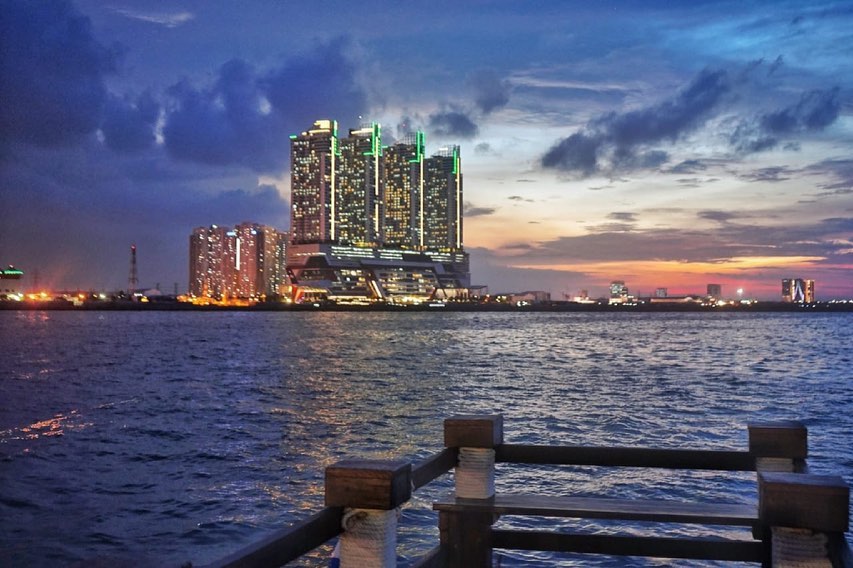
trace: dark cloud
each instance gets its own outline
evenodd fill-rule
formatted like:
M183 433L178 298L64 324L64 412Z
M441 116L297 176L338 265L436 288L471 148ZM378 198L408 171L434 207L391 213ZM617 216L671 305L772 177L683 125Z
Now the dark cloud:
M763 115L760 122L764 130L772 134L787 134L798 132L821 130L833 123L838 118L840 109L839 92L839 87L827 90L815 90L804 93L796 104L784 109Z
M287 125L300 131L305 129L318 118L333 118L345 125L357 126L359 117L367 111L367 96L357 79L357 65L348 54L353 51L350 39L341 37L320 45L306 55L289 60L281 68L274 70L263 77L261 85L273 108L287 119Z
M720 227L707 230L683 229L652 229L638 230L626 225L616 224L588 227L589 234L562 238L540 243L524 253L524 263L544 265L563 265L575 262L671 261L682 262L723 263L734 257L767 256L788 257L808 256L826 258L825 264L848 262L852 255L841 236L853 233L853 218L829 218L813 224L759 225L722 222L725 217L709 211L706 216L722 221Z
M472 138L477 135L479 128L466 113L458 110L443 110L430 115L428 127L430 132L435 136L468 138Z
M490 144L486 142L482 142L475 145L474 150L475 154L480 155L488 155L492 153L492 148Z
M510 195L507 199L512 201L533 203L534 201L533 199L527 198L521 196L515 195L511 196Z
M470 217L485 216L494 214L496 210L495 208L483 207L475 207L472 203L468 202L464 202L464 217Z
M509 101L511 88L509 81L500 78L497 73L491 70L482 70L472 74L469 78L469 83L474 91L474 100L477 107L483 114L488 114L507 105Z
M155 135L154 131L160 112L160 106L150 93L145 93L135 101L126 98L111 97L105 106L103 121L101 127L104 137L105 144L110 148L119 152L130 152L148 149L155 143Z
M552 147L540 160L543 167L578 173L584 176L590 176L598 170L598 152L605 142L596 136L578 132L565 138Z
M185 80L168 90L176 104L167 116L163 133L166 147L172 157L213 165L244 165L261 171L274 169L283 165L287 151L287 137L280 115L262 112L262 95L254 69L242 60L232 60L222 66L215 84L208 89L197 89Z
M98 128L107 97L104 78L117 70L121 51L118 47L104 47L93 36L90 22L67 1L35 2L27 0L11 0L3 2L0 20L0 142L20 141L41 146L59 146L75 143Z
M765 182L777 182L788 181L795 172L785 167L779 166L775 166L773 167L761 168L739 176L750 181Z
M341 39L318 46L311 54L291 60L278 69L262 74L242 60L232 60L223 65L214 84L206 88L197 88L185 80L168 90L175 104L167 116L164 131L165 144L171 155L177 158L208 164L232 164L246 166L258 171L282 170L289 154L289 135L306 129L318 118L338 119L344 124L357 125L359 116L366 107L366 96L356 81L354 64L345 57L346 40Z
M727 211L717 210L702 210L697 213L697 216L702 219L714 221L721 223L727 223L742 216L739 214Z
M692 174L701 172L707 170L707 165L699 160L685 160L669 169L669 173L684 174Z
M656 168L668 159L667 153L657 150L643 150L646 145L665 141L674 142L687 133L704 124L732 88L732 81L726 70L704 70L682 91L672 98L656 105L623 113L610 112L591 120L583 130L575 133L557 143L542 157L541 163L544 167L587 176L605 169L610 171Z
M612 220L619 221L628 222L632 223L636 222L636 214L631 212L611 212L607 217Z
M825 160L808 166L805 170L810 173L827 174L834 179L833 181L822 183L817 186L827 191L831 194L845 195L850 193L853 188L853 159L834 159L832 160Z
M779 145L781 137L823 130L836 121L840 113L841 105L839 98L839 87L825 90L813 90L802 94L797 102L789 106L760 116L756 118L741 121L730 137L731 143L739 152L747 154L773 149ZM785 149L798 149L793 142L785 145Z

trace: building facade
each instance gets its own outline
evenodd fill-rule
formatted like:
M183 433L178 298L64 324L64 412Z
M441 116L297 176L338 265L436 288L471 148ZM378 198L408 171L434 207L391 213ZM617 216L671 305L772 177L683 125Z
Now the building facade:
M810 280L798 278L792 279L782 279L782 301L788 303L815 303L815 284L814 280Z
M194 298L205 298L220 301L231 299L256 300L279 294L285 282L285 262L288 234L267 226L246 222L231 228L214 225L196 228L190 237L189 282L189 295Z
M369 302L376 301L414 303L433 298L450 298L464 295L470 283L468 257L463 248L462 219L462 172L459 146L443 149L430 158L425 155L425 137L422 131L386 147L381 144L381 126L375 123L351 130L346 138L338 138L337 122L330 120L318 120L312 129L291 137L292 223L291 243L287 256L287 274L294 300L326 299L343 302Z

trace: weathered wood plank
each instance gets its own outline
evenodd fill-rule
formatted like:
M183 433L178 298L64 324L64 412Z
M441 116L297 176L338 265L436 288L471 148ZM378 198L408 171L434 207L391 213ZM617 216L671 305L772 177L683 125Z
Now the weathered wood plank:
M634 556L710 560L761 562L763 553L762 542L721 539L647 537L572 534L534 531L521 531L497 529L492 531L493 544L495 548L602 554L622 556Z
M446 552L447 568L490 568L492 564L492 531L491 526L495 520L495 516L489 513L467 512L463 514L451 511L440 511L439 516L439 527L441 547Z
M446 447L458 447L493 448L503 443L503 415L498 414L494 415L463 415L447 418L444 422L444 443Z
M280 566L296 559L338 535L342 532L341 523L343 511L337 507L327 507L309 518L296 524L271 534L265 538L211 564L206 568L260 568L272 566Z
M751 453L758 457L769 457L799 459L806 459L808 442L807 428L800 422L796 421L782 421L778 422L748 423L749 448Z
M850 489L842 477L791 473L759 473L759 508L762 525L769 526L804 528L822 532L846 532L849 527L849 513Z
M733 471L755 471L755 457L748 452L741 451L661 449L622 447L562 446L502 444L496 448L496 462L553 465L578 465L636 467Z
M758 521L757 506L728 503L706 503L657 500L620 499L596 497L500 494L489 500L446 499L433 504L433 510L510 515L635 520L704 524L754 526Z
M458 448L445 448L444 450L413 465L411 474L413 487L416 490L420 488L454 468L458 460Z
M390 510L407 501L411 495L411 464L407 462L374 460L347 460L328 466L325 471L325 505L332 507L349 507L380 510Z

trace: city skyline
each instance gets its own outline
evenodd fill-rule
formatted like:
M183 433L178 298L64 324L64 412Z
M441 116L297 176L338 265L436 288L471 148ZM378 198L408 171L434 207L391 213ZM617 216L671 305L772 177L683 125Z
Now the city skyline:
M138 244L140 284L187 282L186 236L194 227L254 222L290 231L290 138L321 117L338 117L344 129L378 121L389 144L423 129L428 147L465 146L464 247L471 256L471 281L497 291L543 290L604 296L614 279L649 294L664 286L671 295L702 293L710 282L761 299L778 299L783 278L815 280L817 299L853 297L853 131L851 86L853 10L843 2L694 3L674 7L665 2L589 4L568 2L402 5L381 1L300 6L260 3L126 1L107 6L93 0L41 3L12 1L5 5L0 36L0 217L0 264L14 264L52 288L119 289L127 287L128 245Z

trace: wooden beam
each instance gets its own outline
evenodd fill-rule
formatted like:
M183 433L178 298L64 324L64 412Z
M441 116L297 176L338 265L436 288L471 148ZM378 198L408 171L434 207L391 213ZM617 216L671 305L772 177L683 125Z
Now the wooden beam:
M558 552L588 553L627 556L755 562L762 561L762 542L740 540L716 539L619 536L557 533L534 531L520 531L499 529L492 531L493 548L521 550L536 550Z
M442 475L448 472L456 466L458 458L458 448L446 448L440 452L413 465L411 474L412 478L413 489L417 490Z
M767 527L784 527L809 529L820 532L846 532L849 527L849 509L850 489L841 477L791 473L760 473L758 474L759 488L759 512L761 524Z
M452 512L488 513L500 515L514 515L581 518L613 519L744 526L751 527L758 523L757 506L725 503L703 503L660 500L618 499L598 497L588 497L500 494L489 500L448 499L433 503L433 510Z
M447 418L444 422L444 446L451 447L494 448L503 443L503 415L463 415Z
M407 501L411 495L411 463L399 461L348 460L339 462L325 469L325 505L332 507L347 507L380 510L391 510Z
M615 447L521 445L504 444L496 448L496 462L557 465L585 465L619 467L638 467L735 471L755 471L755 459L749 452L737 451L716 451Z
M808 453L807 429L801 422L793 421L781 421L779 422L760 422L748 424L749 446L750 453L757 457L805 459Z
M259 568L283 565L296 559L328 541L341 533L342 508L327 507L318 513L305 520L269 535L265 538L243 548L232 554L213 563L209 564L207 568Z

